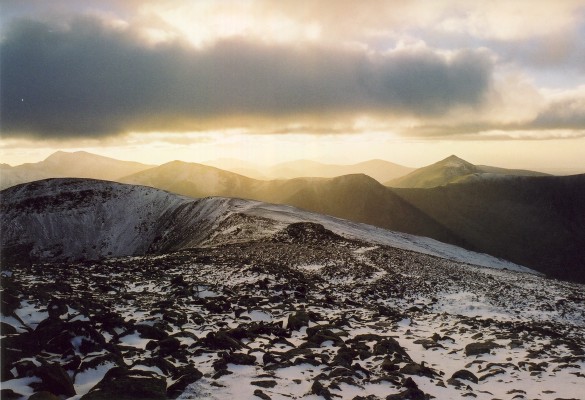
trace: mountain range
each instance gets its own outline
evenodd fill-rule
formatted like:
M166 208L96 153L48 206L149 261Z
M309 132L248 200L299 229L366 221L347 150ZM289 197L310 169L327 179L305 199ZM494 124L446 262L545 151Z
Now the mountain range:
M238 197L294 206L311 211L369 224L384 228L432 238L513 261L559 278L585 281L585 175L565 176L522 176L483 174L475 179L466 179L460 182L431 188L390 188L365 175L349 175L333 178L299 178L287 180L261 181L193 163L173 162L123 178L121 182L151 186L193 197L218 196Z
M74 153L59 151L52 154L43 161L35 163L28 163L16 166L12 166L5 164L0 164L0 190L22 183L30 182L42 179L64 177L95 178L93 179L115 180L123 176L132 174L155 166L135 162L123 161L86 152L80 151Z
M205 165L177 161L150 168L144 164L126 163L113 160L112 164L135 168L130 174L116 178L118 182L149 186L192 197L224 196L290 205L310 211L406 233L423 236L506 259L558 278L585 281L585 175L555 177L531 172L472 165L452 155L445 160L410 173L402 178L404 186L417 186L442 185L428 188L391 188L362 173L329 178L316 177L273 180L259 180ZM82 153L58 153L70 165L78 165L67 159L82 159L87 155ZM101 167L100 173L116 169ZM29 165L27 168L37 171L43 169ZM517 176L515 174L540 176Z
M221 169L258 179L264 180L275 179L289 179L301 177L319 177L330 178L344 175L355 174L364 174L373 178L382 183L406 175L416 169L383 160L376 159L348 165L327 164L310 160L298 160L281 163L271 166L264 166L232 159L221 159L204 163L206 165L214 166Z

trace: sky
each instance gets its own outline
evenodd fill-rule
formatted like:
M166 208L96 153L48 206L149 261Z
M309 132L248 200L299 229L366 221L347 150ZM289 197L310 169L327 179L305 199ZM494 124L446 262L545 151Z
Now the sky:
M40 161L56 150L84 150L111 157L157 164L177 159L198 162L229 157L267 164L299 159L345 164L378 158L418 168L454 154L475 164L585 173L585 1L497 0L486 2L459 1L343 0L303 1L235 0L125 0L79 1L3 0L0 4L0 156L10 165Z

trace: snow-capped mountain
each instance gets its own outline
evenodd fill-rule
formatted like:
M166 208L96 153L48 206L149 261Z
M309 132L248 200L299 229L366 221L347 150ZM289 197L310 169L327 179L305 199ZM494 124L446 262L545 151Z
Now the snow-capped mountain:
M341 236L371 243L391 246L448 259L489 267L529 271L529 269L485 254L477 253L430 239L386 230L367 225L304 211L293 207L238 199L214 197L195 199L148 187L85 179L51 179L21 185L2 191L1 244L6 257L36 260L74 260L160 253L192 247L242 242L268 237L291 223L308 222L319 224Z

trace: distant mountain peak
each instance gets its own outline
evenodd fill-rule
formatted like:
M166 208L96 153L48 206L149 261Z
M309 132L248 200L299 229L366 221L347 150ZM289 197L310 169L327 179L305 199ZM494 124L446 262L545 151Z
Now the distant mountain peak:
M464 165L468 166L473 165L467 161L455 155L450 155L450 156L436 163L437 164L443 164L450 163L454 165Z

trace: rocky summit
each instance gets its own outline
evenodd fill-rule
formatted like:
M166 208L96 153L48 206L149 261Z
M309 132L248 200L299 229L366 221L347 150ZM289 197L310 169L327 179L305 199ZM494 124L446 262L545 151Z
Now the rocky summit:
M473 266L405 250L345 239L313 223L295 223L273 235L273 239L185 250L166 255L114 258L97 262L14 265L2 272L2 398L40 398L109 399L224 398L426 399L430 398L529 399L579 398L585 383L584 287L531 274Z
M203 225L215 233L179 249L136 252L132 254L81 260L71 258L4 260L2 268L2 334L1 399L264 399L580 399L585 385L585 286L551 279L525 269L478 265L441 253L438 246L423 253L425 240L400 247L382 241L380 234L358 235L359 226L317 218L290 208L251 208L244 212L243 202L237 202L239 212ZM28 232L28 245L42 250ZM65 240L69 240L64 229L57 230ZM180 209L189 208L182 197ZM161 249L144 245L135 248ZM478 257L485 265L490 259Z

